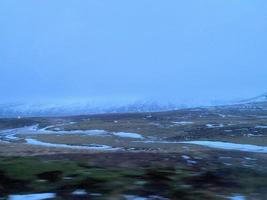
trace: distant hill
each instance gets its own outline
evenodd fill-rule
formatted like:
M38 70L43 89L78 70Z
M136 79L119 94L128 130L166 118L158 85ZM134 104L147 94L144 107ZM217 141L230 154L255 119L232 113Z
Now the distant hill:
M88 102L73 102L52 104L52 103L38 103L25 104L21 103L5 104L0 104L0 118L11 117L36 117L59 116L82 115L92 114L111 113L143 112L148 112L163 111L176 110L186 108L190 108L199 107L199 105L180 105L168 103L166 104L148 101L139 101L128 103L112 105L114 104L97 104L92 102ZM267 109L267 93L262 94L253 98L247 99L241 101L230 103L213 103L212 105L208 105L208 107L212 106L228 108L239 109Z
M267 93L264 93L264 94L248 99L246 99L239 102L241 103L254 103L263 102L267 102Z
M90 114L111 113L116 113L137 112L146 112L161 111L174 110L185 107L183 106L176 106L172 104L161 104L153 102L138 102L122 105L121 106L115 105L96 105L88 103L77 103L62 104L0 104L0 118L9 117L28 117L35 116L39 117L54 116L82 115Z

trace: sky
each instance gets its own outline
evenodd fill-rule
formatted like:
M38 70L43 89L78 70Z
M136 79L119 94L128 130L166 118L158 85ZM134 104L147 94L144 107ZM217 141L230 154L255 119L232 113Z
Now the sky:
M256 96L267 91L267 0L188 0L184 1L172 0L61 0L0 0L0 102L33 101L53 101L96 98L109 102L122 99L144 99L159 100L165 102L177 102L186 104L190 102L228 101Z

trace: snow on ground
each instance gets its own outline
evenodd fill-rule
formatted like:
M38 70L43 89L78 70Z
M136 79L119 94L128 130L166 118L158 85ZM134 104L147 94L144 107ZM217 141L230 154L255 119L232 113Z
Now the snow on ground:
M248 152L261 153L267 153L267 147L265 146L261 146L246 144L241 144L224 142L214 141L184 141L186 142L181 142L179 143L188 144L193 144L198 145L205 146L213 148L223 149L228 150L235 150Z
M147 200L149 199L145 197L141 197L130 195L126 195L124 196L126 200Z
M146 144L152 143L167 144L178 144L181 142L173 141L175 142L168 141L164 141L150 140L146 140L144 141L133 141L131 142L138 143L148 143Z
M161 126L161 124L160 123L150 122L149 125L156 126Z
M132 142L141 143L149 143L168 144L191 144L204 146L212 148L215 148L229 150L235 150L247 152L260 153L267 153L267 146L261 146L246 144L241 144L224 142L216 141L180 141L182 142L174 141L175 142L167 141L159 141L147 140L145 141L134 141Z
M167 200L169 199L159 196L153 195L146 197L137 196L131 195L124 195L124 198L127 200L149 200L153 199L162 200Z
M0 131L0 136L3 142L4 141L8 142L13 140L17 140L21 139L15 136L19 133L23 133L27 132L28 133L32 133L36 128L36 126L28 126L26 127L19 128L13 129L8 129Z
M259 125L254 128L263 129L267 129L267 125L262 126L264 125Z
M44 128L39 128L39 126L37 123L36 125L13 129L2 130L0 133L3 135L18 134L79 134L96 135L100 135L107 134L107 131L103 130L71 130L67 131L61 130L58 131L54 130L50 130L48 129L55 128L57 127L55 126L48 126ZM75 122L72 122L69 124L73 123Z
M187 163L191 165L194 164L198 163L190 158L192 157L190 157L186 155L182 155L181 157L185 160L186 160Z
M218 114L220 117L225 118L227 116L223 114Z
M244 157L245 160L256 161L258 159L248 157Z
M257 134L257 135L249 133L250 134L243 134L244 136L251 137L263 137L265 136L261 134Z
M37 129L37 133L55 134L80 134L92 136L96 136L105 135L105 136L112 135L119 137L129 138L142 139L143 139L143 136L139 134L135 133L121 132L114 132L110 133L104 130L77 130L63 131L59 131L47 130L47 128L42 129L38 130Z
M189 125L194 123L195 122L185 121L180 121L176 122L172 122L173 124L180 125Z
M48 127L40 129L39 129L37 125L20 128L15 129L11 129L0 131L2 140L7 142L19 139L16 135L20 134L26 134L24 135L33 134L83 134L91 136L114 136L124 138L140 139L144 139L144 137L138 133L120 132L108 132L104 130L82 130L66 131L62 131L48 130ZM171 142L167 141L147 140L142 141L133 141L136 142L150 143L179 144L192 144L205 146L209 147L230 150L236 150L249 152L262 153L267 153L267 146L261 146L246 144L241 144L224 142L216 141L187 141L181 142L177 141ZM90 145L79 146L64 144L59 144L43 142L35 139L26 138L26 143L32 145L36 145L50 147L64 148L68 148L86 150L100 150L104 151L109 150L117 150L122 148L114 148L110 146L89 144ZM225 126L222 124L216 125L212 124L205 125L210 128L221 127ZM193 122L182 121L174 123L185 124L190 124ZM256 135L250 134L247 136L263 136L261 135Z
M206 124L206 127L209 128L221 128L225 126L222 124L217 125L213 124Z
M4 138L6 140L19 140L19 138L15 136L17 134L8 134L10 135L5 135Z
M96 136L99 135L107 135L107 131L103 130L70 130L66 131L62 130L57 131L53 130L48 130L45 128L43 129L39 129L35 131L35 133L40 134L80 134Z
M141 135L136 133L120 132L113 132L112 135L119 137L130 138L138 139L142 139L145 138Z
M83 189L79 189L75 190L73 193L72 191L72 195L82 196L83 195L87 195L87 192Z
M41 200L54 198L57 196L53 193L43 193L41 194L36 194L20 195L9 195L8 200Z
M21 133L22 132L26 132L24 131L28 132L32 132L37 130L38 129L38 125L33 125L35 126L27 126L19 128L11 129L2 130L0 131L1 135L7 135L12 133L13 134Z
M99 145L93 144L86 146L80 146L64 144L60 144L50 143L39 141L35 139L28 138L26 139L25 139L27 144L41 146L49 147L62 148L68 148L82 150L91 150L108 151L112 151L122 149L120 148L114 148L110 146L104 145Z
M0 133L3 135L9 135L9 137L12 133L12 135L19 134L78 134L97 135L103 135L107 134L107 131L103 130L72 130L66 131L58 130L60 131L52 130L47 130L56 126L50 126L43 128L39 129L37 124L33 126L29 126L21 128L12 129L2 130Z
M7 139L11 140L20 139L14 136L17 134L78 134L92 136L108 136L112 135L114 136L128 138L142 139L145 138L141 135L136 133L122 132L113 132L109 133L108 131L102 130L67 130L69 131L63 130L58 130L60 131L52 130L47 130L49 129L54 127L55 126L50 126L40 129L39 130L38 125L33 125L35 126L22 127L24 128L10 129L1 131L2 135Z
M49 130L47 129L52 128L55 126L50 126L40 129L39 130L38 125L33 125L35 126L22 127L24 128L10 129L1 131L1 141L6 142L8 142L21 139L15 136L19 134L21 135L25 134L27 136L27 135L36 134L54 134L58 135L65 134L77 134L91 136L114 136L124 138L143 139L145 138L141 135L136 133L120 132L108 132L104 130L83 130L65 131L61 131ZM94 144L84 145L80 145L78 146L76 145L60 144L44 142L34 139L28 137L29 138L25 138L26 144L33 145L49 147L62 148L67 148L83 150L89 150L108 151L112 150L112 151L121 149L123 148L114 148L110 146Z
M190 157L186 155L182 155L181 157L186 160L190 159Z
M236 196L228 197L229 200L245 200L247 199L243 196L239 195L234 195Z

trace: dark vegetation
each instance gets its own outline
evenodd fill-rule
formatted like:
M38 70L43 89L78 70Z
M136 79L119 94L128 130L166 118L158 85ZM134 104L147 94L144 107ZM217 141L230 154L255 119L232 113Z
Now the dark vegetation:
M106 167L95 166L85 161L87 159L72 161L66 159L60 160L34 158L2 157L0 160L0 193L2 198L9 194L16 194L46 192L56 192L58 199L79 199L71 193L78 189L83 189L87 191L87 194L83 195L83 199L124 199L123 195L132 195L146 197L153 197L158 196L171 199L223 199L223 197L237 191L243 194L248 194L255 193L260 194L262 199L266 198L267 180L267 173L256 169L248 169L244 167L221 167L217 169L204 169L201 171L177 166L173 167L161 167L149 166L136 168Z

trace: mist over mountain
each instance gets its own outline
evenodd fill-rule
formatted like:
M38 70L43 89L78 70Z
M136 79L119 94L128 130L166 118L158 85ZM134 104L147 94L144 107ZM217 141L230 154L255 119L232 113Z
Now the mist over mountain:
M17 102L7 102L0 104L0 117L6 117L29 116L27 117L36 116L58 116L91 114L100 113L112 113L135 112L150 112L161 111L174 110L184 108L195 107L199 106L222 105L226 104L231 102L223 101L203 101L201 102L199 98L196 100L183 100L177 101L165 99L145 99L116 97L105 97L107 98L76 99L52 100Z
M173 110L178 108L182 108L171 104L159 104L152 102L135 102L130 104L112 105L100 105L89 103L82 103L74 102L76 103L60 104L4 104L0 105L0 117L27 117L38 116L36 117L43 116L57 116L80 115L92 114L109 113L114 113L135 112L145 112L158 111Z
M203 107L211 106L240 105L247 104L251 105L259 103L263 103L267 102L267 94L263 94L252 98L247 99L232 101L216 101L204 102L196 101L185 101L188 103L176 102L156 101L146 100L128 99L124 99L124 101L121 99L106 100L102 99L80 100L74 100L51 102L46 102L18 103L8 103L0 104L0 118L9 117L34 117L57 116L82 115L94 114L111 113L119 113L142 112L153 112L164 111L177 110L186 108Z

